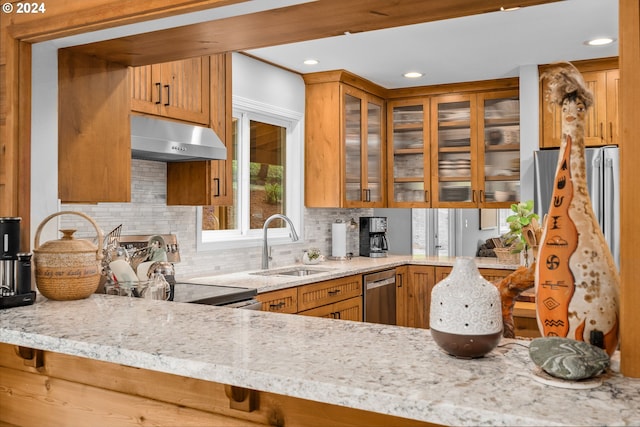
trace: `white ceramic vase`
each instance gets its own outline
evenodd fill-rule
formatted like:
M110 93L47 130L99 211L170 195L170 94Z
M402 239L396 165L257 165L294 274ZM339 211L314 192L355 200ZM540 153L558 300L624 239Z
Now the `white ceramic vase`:
M437 344L449 354L462 358L474 358L483 356L495 348L500 341L503 329L500 294L497 288L481 276L473 258L467 257L457 257L450 275L435 285L431 293L430 320L431 334Z

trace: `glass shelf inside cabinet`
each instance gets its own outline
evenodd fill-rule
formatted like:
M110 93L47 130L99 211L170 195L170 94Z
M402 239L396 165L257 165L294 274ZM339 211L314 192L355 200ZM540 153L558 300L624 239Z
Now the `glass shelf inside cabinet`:
M394 181L394 202L407 202L422 203L427 202L427 195L424 189L424 181L416 182L402 182Z
M399 152L407 150L408 153L413 152L424 151L424 113L422 105L411 105L409 106L397 106L393 108L393 145L394 151Z
M438 147L441 149L445 148L470 147L471 141L470 110L470 101L462 101L460 102L442 103L438 105Z

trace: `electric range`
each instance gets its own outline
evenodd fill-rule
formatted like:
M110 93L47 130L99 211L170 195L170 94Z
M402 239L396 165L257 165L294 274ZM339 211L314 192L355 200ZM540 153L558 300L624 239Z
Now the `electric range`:
M173 302L181 302L220 306L223 305L235 306L239 307L250 304L257 303L254 298L258 294L256 289L214 285L177 282L174 286Z

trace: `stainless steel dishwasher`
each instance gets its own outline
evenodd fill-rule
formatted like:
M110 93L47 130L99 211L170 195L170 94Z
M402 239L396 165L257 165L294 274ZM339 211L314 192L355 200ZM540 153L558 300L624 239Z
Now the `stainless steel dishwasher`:
M392 269L364 275L364 322L366 322L396 325L396 290L395 269Z

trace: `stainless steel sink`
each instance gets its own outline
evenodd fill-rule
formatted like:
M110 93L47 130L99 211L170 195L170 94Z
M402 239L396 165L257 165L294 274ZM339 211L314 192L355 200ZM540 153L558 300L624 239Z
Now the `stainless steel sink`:
M255 275L270 276L305 276L317 274L330 272L330 269L323 269L319 268L307 267L300 266L300 267L285 268L283 269L267 270L251 273Z

